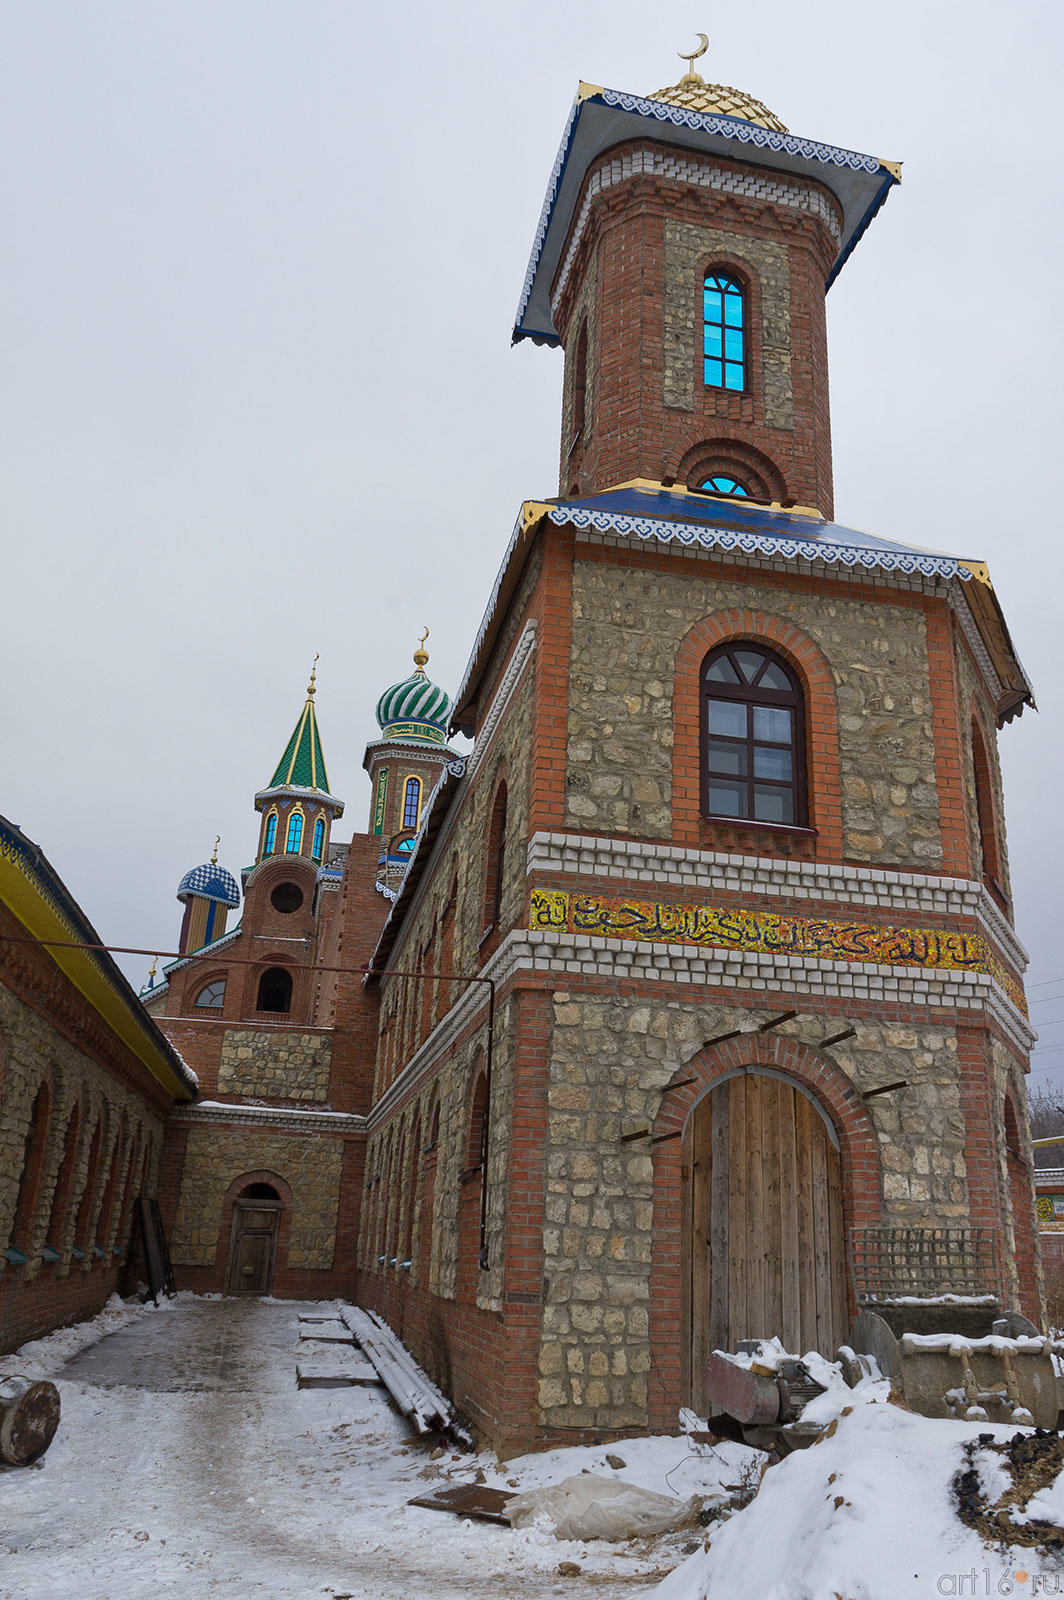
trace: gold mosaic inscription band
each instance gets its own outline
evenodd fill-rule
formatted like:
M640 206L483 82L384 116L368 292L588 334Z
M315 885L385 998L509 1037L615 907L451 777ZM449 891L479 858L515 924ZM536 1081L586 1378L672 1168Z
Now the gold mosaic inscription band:
M530 927L539 929L598 935L621 939L811 957L819 959L976 972L991 976L1024 1015L1028 1015L1023 988L992 953L987 941L978 934L786 915L740 907L675 905L624 898L580 896L557 890L535 889L531 897Z

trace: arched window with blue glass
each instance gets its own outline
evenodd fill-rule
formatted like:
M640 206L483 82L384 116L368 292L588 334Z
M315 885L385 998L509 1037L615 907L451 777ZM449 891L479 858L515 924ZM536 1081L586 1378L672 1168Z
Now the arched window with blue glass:
M285 847L286 853L295 854L300 854L304 819L302 812L298 809L293 811L289 817Z
M275 852L278 817L276 811L271 811L266 821L263 850L263 855L268 856Z
M321 863L323 856L325 833L325 823L324 818L320 813L314 825L312 847L312 855L314 860Z
M417 776L412 776L407 779L404 792L404 799L402 825L403 829L417 829L421 802L421 781Z
M706 386L738 392L746 390L746 309L744 292L739 282L727 272L711 268L704 276L703 299L704 345L704 382Z
M712 473L698 486L703 490L718 495L742 498L750 498L750 491L743 481L726 472Z

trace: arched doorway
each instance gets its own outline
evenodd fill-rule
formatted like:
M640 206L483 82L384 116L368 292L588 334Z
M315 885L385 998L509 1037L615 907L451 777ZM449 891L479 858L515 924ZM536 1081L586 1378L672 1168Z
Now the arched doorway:
M277 1189L267 1182L250 1182L239 1192L234 1203L225 1289L226 1294L269 1295L272 1290L277 1238L283 1203Z
M812 1348L832 1357L847 1333L847 1298L840 1153L836 1133L819 1107L793 1079L769 1069L746 1068L730 1073L697 1103L687 1121L684 1142L688 1228L688 1305L693 1405L704 1414L702 1375L706 1356L714 1349L735 1350L739 1339L779 1337L787 1349L801 1355Z

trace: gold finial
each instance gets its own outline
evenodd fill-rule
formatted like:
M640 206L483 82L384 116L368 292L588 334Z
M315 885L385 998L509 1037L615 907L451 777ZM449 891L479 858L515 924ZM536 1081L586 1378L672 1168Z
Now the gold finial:
M310 675L310 681L307 688L307 692L308 698L313 699L316 692L316 664L321 653L316 653L314 659Z
M220 835L216 835L211 860L211 865L217 865L218 847L220 843Z
M699 47L694 51L689 53L677 52L677 55L688 63L688 70L686 76L691 77L699 76L694 71L693 63L707 52L709 44L709 40L706 34L701 32L696 35L700 41Z
M158 967L157 969L158 955L153 956L153 962L148 975L148 988L153 987L155 976L156 978Z
M413 660L415 665L419 671L423 671L429 659L428 653L424 649L425 640L428 638L430 630L427 626L420 637L418 649L414 651Z

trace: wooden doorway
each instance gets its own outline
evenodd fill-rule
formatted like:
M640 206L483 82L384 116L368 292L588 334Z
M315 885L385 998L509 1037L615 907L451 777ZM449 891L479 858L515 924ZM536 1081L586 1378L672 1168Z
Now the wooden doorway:
M704 1414L702 1374L706 1357L712 1349L734 1350L739 1339L779 1337L787 1349L800 1355L813 1348L832 1358L847 1334L847 1298L840 1156L834 1131L818 1108L794 1082L780 1074L750 1068L725 1079L697 1103L685 1129L685 1178L689 1336L692 1404Z
M276 1190L267 1183L252 1183L235 1199L225 1289L226 1294L269 1295L272 1290L278 1231L283 1204Z

